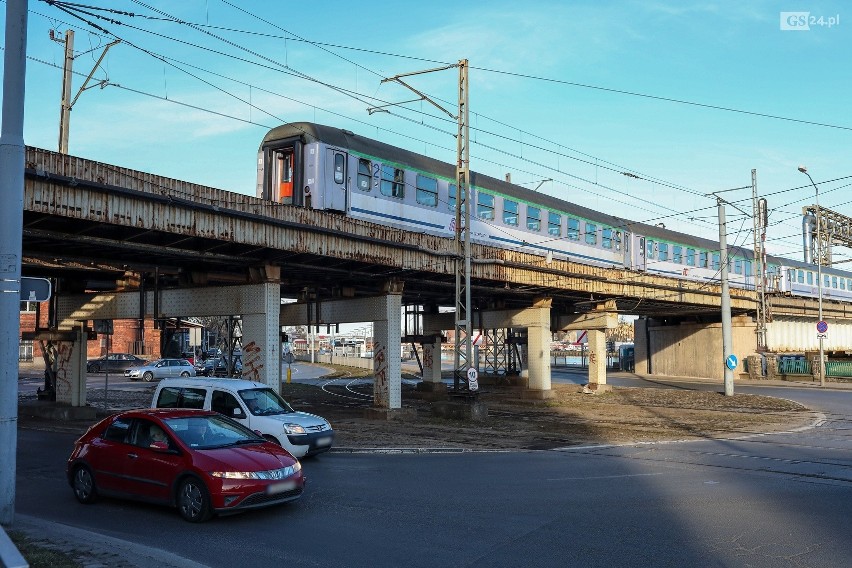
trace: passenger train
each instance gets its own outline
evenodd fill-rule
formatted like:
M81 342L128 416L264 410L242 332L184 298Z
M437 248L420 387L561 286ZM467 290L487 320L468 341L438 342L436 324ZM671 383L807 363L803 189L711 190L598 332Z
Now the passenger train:
M455 212L457 197L456 166L337 128L306 122L282 125L266 133L258 152L257 196L287 205L330 211L402 229L450 237L455 235ZM623 268L647 273L711 283L720 282L720 256L718 242L608 215L504 181L471 172L471 238L473 242L598 266ZM765 259L767 291L802 296L818 296L816 264L769 256ZM729 245L729 285L754 290L754 251ZM852 273L823 266L823 298L852 301ZM814 220L805 216L803 226L812 227Z

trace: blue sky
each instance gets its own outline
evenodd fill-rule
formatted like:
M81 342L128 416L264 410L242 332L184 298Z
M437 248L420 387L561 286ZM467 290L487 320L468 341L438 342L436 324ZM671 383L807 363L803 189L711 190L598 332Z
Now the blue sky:
M253 195L258 144L268 129L288 121L314 121L350 130L450 162L455 160L454 122L422 101L394 108L392 113L367 114L367 107L413 99L412 93L381 78L470 60L471 168L496 177L511 173L514 182L539 190L607 213L718 239L715 201L704 194L751 184L751 169L757 169L758 193L768 199L771 225L766 233L770 253L801 259L801 206L813 202L814 189L796 167L804 163L820 187L820 205L852 216L850 187L852 177L849 57L852 53L852 8L845 2L694 2L498 1L478 2L280 2L237 0L130 1L87 0L83 4L133 12L135 16L102 13L120 24L82 15L125 41L111 49L93 76L103 83L82 93L71 114L69 151L72 155ZM42 1L30 0L25 127L25 144L57 150L63 46L48 36L75 30L75 94L111 36ZM409 78L410 83L455 110L456 69ZM808 31L781 31L781 11L806 11L816 19L840 18L833 27L815 25ZM751 245L751 221L729 206L728 243ZM629 92L832 125L827 127L624 94ZM742 190L723 194L750 212L751 191ZM852 257L838 247L835 260Z

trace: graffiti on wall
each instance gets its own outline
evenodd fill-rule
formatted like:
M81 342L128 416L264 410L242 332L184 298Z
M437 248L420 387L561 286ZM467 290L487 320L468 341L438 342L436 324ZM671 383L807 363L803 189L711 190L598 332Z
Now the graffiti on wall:
M262 351L259 345L252 341L243 347L243 367L242 374L243 378L254 381L261 381L261 377L260 372L264 365L262 358Z
M60 342L55 346L56 367L57 371L55 388L57 400L64 401L70 401L72 396L71 369L71 359L73 352L73 343L69 342Z
M387 408L389 405L389 398L387 386L388 376L388 367L386 347L376 341L374 349L374 404L380 407Z

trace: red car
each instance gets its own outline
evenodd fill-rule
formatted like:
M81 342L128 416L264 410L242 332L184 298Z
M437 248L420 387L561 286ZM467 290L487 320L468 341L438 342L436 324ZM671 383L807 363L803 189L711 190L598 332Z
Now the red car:
M78 501L85 504L94 502L99 495L121 497L176 506L185 520L192 522L206 521L215 513L221 514L274 505L298 499L302 494L305 482L300 462L282 447L269 442L235 421L216 412L190 409L142 409L128 411L108 417L94 426L77 441L67 463L67 477Z

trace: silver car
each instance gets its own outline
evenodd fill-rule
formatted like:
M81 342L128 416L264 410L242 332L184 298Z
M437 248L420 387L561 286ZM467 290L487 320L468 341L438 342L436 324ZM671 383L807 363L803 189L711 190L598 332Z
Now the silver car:
M132 368L125 370L124 376L132 380L142 380L150 382L155 379L161 379L171 377L187 377L196 375L195 368L186 359L159 359L147 363L141 366Z

